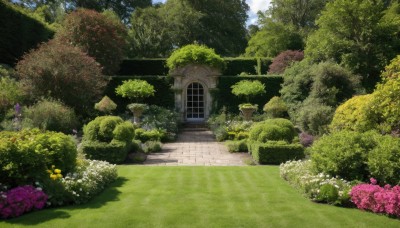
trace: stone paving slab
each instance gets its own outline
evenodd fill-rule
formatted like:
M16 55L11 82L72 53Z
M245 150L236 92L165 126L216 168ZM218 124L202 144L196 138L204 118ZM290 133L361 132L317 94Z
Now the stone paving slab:
M242 166L246 165L242 160L250 159L250 155L247 153L229 153L224 143L216 142L211 131L184 131L179 134L176 142L164 144L161 152L149 154L143 165L162 166Z

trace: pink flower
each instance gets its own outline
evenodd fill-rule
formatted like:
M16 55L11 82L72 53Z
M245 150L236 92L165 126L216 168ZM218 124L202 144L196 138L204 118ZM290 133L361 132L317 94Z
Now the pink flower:
M376 185L377 184L377 180L373 178L370 178L370 181L372 185Z

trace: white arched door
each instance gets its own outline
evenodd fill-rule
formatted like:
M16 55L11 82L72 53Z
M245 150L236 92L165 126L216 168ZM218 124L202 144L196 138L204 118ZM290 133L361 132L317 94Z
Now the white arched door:
M195 122L200 121L204 121L205 115L205 101L204 90L203 86L199 83L198 82L194 82L188 85L186 92L186 120L190 122L191 121Z

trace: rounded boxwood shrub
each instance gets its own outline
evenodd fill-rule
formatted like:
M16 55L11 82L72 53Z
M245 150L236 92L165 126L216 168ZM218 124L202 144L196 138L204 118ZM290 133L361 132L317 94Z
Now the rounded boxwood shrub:
M272 98L265 104L263 109L267 116L273 118L281 118L288 117L288 109L286 105L283 100L279 97L276 96Z
M150 96L154 96L154 86L148 83L147 81L138 79L133 79L135 80L131 80L123 81L123 84L117 87L115 91L116 91L116 94L126 98L130 99L135 102L138 102L142 99Z
M214 50L203 45L192 44L183 47L174 51L171 55L167 60L167 65L169 68L171 70L191 64L200 64L215 68L220 70L224 70L226 66L224 60L220 56L216 54Z
M260 142L275 141L279 141L283 140L289 143L291 143L296 135L296 130L295 132L294 125L289 120L280 118L274 119L269 119L265 121L254 124L250 130L249 135L249 140L254 141Z
M42 132L38 129L24 130L17 132L8 132L6 131L0 132L0 183L12 186L27 184L31 184L46 178L50 178L46 171L54 165L58 169L60 169L63 174L73 171L76 165L77 152L75 142L72 137L62 133L50 132Z
M378 143L382 136L375 132L360 133L348 131L341 131L339 132L335 132L330 135L323 136L310 147L311 158L313 165L317 171L328 174L332 176L338 176L347 180L366 180L369 174L367 164L368 154Z
M400 185L400 139L389 136L383 136L379 141L377 145L369 154L367 162L371 177L376 178L380 183L384 183L394 185Z
M119 163L125 160L126 157L132 146L132 140L135 134L135 127L131 122L122 120L122 118L115 116L101 116L88 123L83 130L84 134L82 143L80 147L83 153L87 155L88 158L107 161L111 163Z

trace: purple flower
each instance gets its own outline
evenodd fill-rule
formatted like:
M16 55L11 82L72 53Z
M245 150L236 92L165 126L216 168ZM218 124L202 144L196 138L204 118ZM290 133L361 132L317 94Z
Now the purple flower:
M19 103L18 102L15 106L15 111L18 116L21 112L21 107Z

